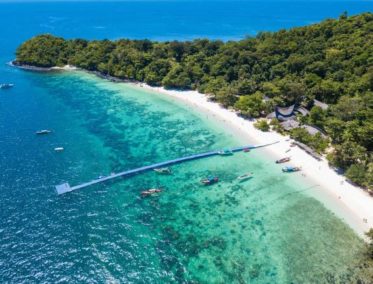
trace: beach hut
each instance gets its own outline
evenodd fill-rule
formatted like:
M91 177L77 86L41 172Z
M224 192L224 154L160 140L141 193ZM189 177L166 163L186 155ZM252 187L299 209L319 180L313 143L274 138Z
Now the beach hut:
M293 120L287 120L281 123L280 124L284 130L289 131L295 128L298 128L300 124L300 123L295 120L291 119Z
M275 107L275 111L266 116L267 119L272 119L276 118L280 121L295 120L296 116L295 112L297 112L304 116L308 116L309 112L306 108L299 106L297 107L296 105L292 105L288 107L281 107L277 106Z

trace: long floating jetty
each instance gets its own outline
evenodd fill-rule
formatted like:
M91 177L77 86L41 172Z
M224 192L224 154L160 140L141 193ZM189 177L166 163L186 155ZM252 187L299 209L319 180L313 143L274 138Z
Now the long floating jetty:
M75 186L70 186L69 183L64 183L56 186L56 190L58 195L80 189L100 183L101 183L121 177L127 177L131 176L148 171L158 168L164 167L180 163L187 161L195 160L207 157L218 155L223 150L216 150L214 151L208 152L189 156L167 161L126 171L125 171L100 178ZM253 145L239 147L230 149L229 150L233 152L239 152L245 149L255 149L264 147L272 145L278 143L278 141L272 143L260 145L252 146Z

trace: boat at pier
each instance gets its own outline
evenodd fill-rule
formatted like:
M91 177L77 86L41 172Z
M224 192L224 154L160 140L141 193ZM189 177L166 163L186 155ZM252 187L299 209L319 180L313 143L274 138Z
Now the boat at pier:
M226 149L219 151L218 154L224 156L226 156L233 155L233 151L229 149Z
M164 175L168 174L171 174L172 172L170 168L166 167L162 168L156 168L153 170L159 174L166 174Z

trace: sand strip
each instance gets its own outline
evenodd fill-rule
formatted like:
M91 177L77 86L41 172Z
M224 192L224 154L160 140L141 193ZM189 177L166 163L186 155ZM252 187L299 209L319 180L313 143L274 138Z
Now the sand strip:
M281 142L268 147L275 159L287 156L291 156L291 165L302 166L302 177L316 185L314 194L312 194L328 208L343 220L362 237L366 231L373 227L373 198L364 190L345 181L345 177L335 172L328 164L327 160L324 157L320 162L298 147L290 147L291 141L289 137L283 136L275 132L263 132L257 129L253 125L253 121L246 120L229 110L222 107L216 103L208 101L206 96L195 91L188 91L166 90L161 87L151 87L145 84L137 83L132 84L132 85L165 94L189 105L212 116L215 121L220 122L222 126L234 131L240 138L247 139L248 143L263 144L276 141Z

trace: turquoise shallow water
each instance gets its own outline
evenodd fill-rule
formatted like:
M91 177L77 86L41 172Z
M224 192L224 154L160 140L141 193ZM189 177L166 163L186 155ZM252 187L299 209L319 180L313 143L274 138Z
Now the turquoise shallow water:
M100 175L217 148L240 145L244 142L220 128L217 124L164 96L124 84L115 84L81 72L46 74L32 74L17 70L26 76L24 88L32 83L33 91L21 93L8 92L2 95L0 120L2 128L1 153L2 180L0 193L1 211L0 244L1 282L24 282L104 282L169 283L176 282L221 283L313 283L328 282L328 278L344 279L347 270L361 256L363 243L350 228L314 199L304 194L304 190L312 190L313 184L305 184L297 175L283 175L263 149L227 157L215 157L174 166L173 176L160 176L150 172L114 183L96 186L61 196L55 194L53 186L66 180L74 184L86 181ZM138 195L142 189L164 185L164 193L144 200ZM209 187L200 186L199 179L210 174L217 174L222 182ZM34 129L51 128L56 132L46 137L33 136ZM254 179L240 183L235 178L246 172L254 172ZM56 153L51 149L62 145L66 150L62 153Z
M173 167L174 175L166 177L148 173L114 183L92 187L62 196L56 196L54 185L67 181L74 185L105 174L208 150L248 143L205 116L167 97L124 84L114 84L81 72L42 74L26 72L0 64L0 81L16 83L16 87L0 94L0 283L339 283L349 283L348 271L362 255L363 243L351 229L307 193L317 189L314 184L306 183L297 175L283 175L264 150L190 162ZM0 3L0 62L4 63L13 59L16 47L24 40L36 34L48 32L67 37L98 38L148 38L160 40L189 39L200 37L234 39L263 30L271 30L308 24L329 17L336 17L346 10L351 14L372 10L370 1L317 1L247 1L183 2L79 3ZM165 191L159 196L146 199L138 197L142 189L164 185ZM210 187L201 187L198 181L208 174L218 174L222 182ZM254 178L244 183L237 183L236 177L248 171L254 172ZM54 133L44 137L35 136L34 131L45 128L53 129ZM64 153L54 153L53 147L64 146Z

